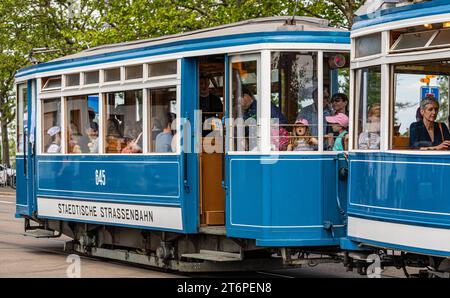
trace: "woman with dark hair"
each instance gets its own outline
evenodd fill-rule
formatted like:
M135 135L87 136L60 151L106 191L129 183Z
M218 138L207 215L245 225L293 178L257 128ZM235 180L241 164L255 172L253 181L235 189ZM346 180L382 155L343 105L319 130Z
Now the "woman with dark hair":
M333 95L331 99L332 109L333 107L333 113L336 114L340 113L348 115L348 97L343 93L337 93Z
M428 96L420 102L420 113L423 118L422 120L411 124L410 129L410 146L412 149L429 150L448 150L450 147L450 133L448 128L445 123L435 122L439 111L439 105L434 97Z

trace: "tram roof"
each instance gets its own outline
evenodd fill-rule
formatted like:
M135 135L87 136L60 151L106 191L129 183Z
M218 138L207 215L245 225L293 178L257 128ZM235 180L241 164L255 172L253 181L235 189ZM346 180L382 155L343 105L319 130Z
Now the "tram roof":
M323 19L307 17L295 17L295 25L286 25L286 21L293 18L288 16L260 18L189 32L149 39L105 45L91 48L72 55L65 56L51 61L24 68L17 72L16 77L20 77L43 72L104 63L180 52L220 48L233 46L263 43L331 43L350 44L349 33L346 29L330 27L328 21Z
M381 9L372 13L356 17L352 30L356 30L392 22L405 20L447 13L450 13L450 1L446 0L428 0L428 1L405 5L387 9Z

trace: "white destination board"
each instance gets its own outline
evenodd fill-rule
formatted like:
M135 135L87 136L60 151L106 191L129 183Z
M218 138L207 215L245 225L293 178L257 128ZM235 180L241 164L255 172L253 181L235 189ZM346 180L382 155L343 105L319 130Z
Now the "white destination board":
M169 207L112 203L88 201L53 199L38 197L38 215L44 217L78 220L104 223L121 224L132 226L136 226L182 230L182 217L181 208L177 207Z

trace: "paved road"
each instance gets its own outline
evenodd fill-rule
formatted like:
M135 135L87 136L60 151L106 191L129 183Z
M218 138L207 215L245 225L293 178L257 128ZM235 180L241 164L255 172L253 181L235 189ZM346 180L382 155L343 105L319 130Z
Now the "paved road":
M67 277L67 271L71 263L68 262L68 254L63 251L64 242L69 239L64 237L53 239L37 239L23 236L23 220L14 218L15 204L15 194L13 190L0 188L0 277ZM312 268L308 267L267 272L257 272L209 274L183 275L144 268L118 262L101 260L92 258L81 257L81 277L136 277L159 278L196 277L273 277L322 277L362 278L355 272L346 272L342 264L322 264ZM391 276L404 277L400 270L389 270L384 272L385 277Z

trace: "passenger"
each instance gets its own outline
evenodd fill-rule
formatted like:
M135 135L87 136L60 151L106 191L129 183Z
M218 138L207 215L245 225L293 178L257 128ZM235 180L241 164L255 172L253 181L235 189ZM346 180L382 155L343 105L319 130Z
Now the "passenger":
M423 118L422 121L412 123L410 127L410 148L424 150L448 150L450 147L450 133L448 128L445 123L435 122L439 111L439 105L433 96L428 96L420 102L420 112Z
M134 154L138 153L142 153L142 149L139 145L139 142L141 138L142 134L142 131L137 137L129 135L126 135L124 138L126 143L126 147L122 149L121 153Z
M154 117L152 119L152 140L155 140L158 134L162 132L163 128L162 127L161 121L158 118Z
M68 152L78 154L83 153L79 144L80 137L81 135L76 124L72 122L71 122L69 126L68 137L69 135Z
M367 123L365 127L365 131L359 135L358 144L358 149L369 150L376 150L380 149L380 129L381 109L379 104L375 104L368 110L368 118Z
M98 128L98 124L95 122L91 122L86 130L86 135L87 135L89 139L89 143L87 144L90 153L97 153L99 152L98 147L98 139L99 135Z
M163 131L159 134L157 135L156 140L156 152L161 153L173 152L172 151L172 138L173 138L171 126L172 126L172 116L169 112L164 122L164 127Z
M200 100L200 107L202 111L202 125L210 118L219 116L219 113L223 113L223 105L221 99L216 95L211 93L209 88L210 84L210 79L207 75L203 74L200 78L199 90ZM207 136L210 130L203 129L203 137Z
M119 128L119 124L117 120L113 118L109 118L107 121L106 129L106 153L120 153L122 150L125 144L123 144L122 135L120 132Z
M318 136L318 89L313 90L313 103L301 109L301 110L298 114L297 119L306 119L310 126L312 136ZM323 112L324 117L332 115L332 111L327 103L329 102L329 90L327 86L324 86L323 91L324 114ZM326 121L323 121L324 125L324 132L326 132Z
M310 123L305 119L297 119L293 131L293 137L290 143L287 148L288 151L311 151L316 149L318 144L318 140L310 135L310 130L308 124Z
M332 129L334 133L338 133L338 135L336 139L332 148L333 151L346 151L348 147L348 133L347 128L349 123L349 119L348 116L342 113L339 113L333 116L328 116L326 117L326 121L331 124Z
M48 146L47 151L47 153L55 154L56 153L60 153L61 149L61 130L59 126L54 126L49 129L48 129L47 133L51 138L51 142Z
M341 93L337 93L332 96L331 101L332 105L333 115L335 114L342 113L348 115L348 98L345 94Z

